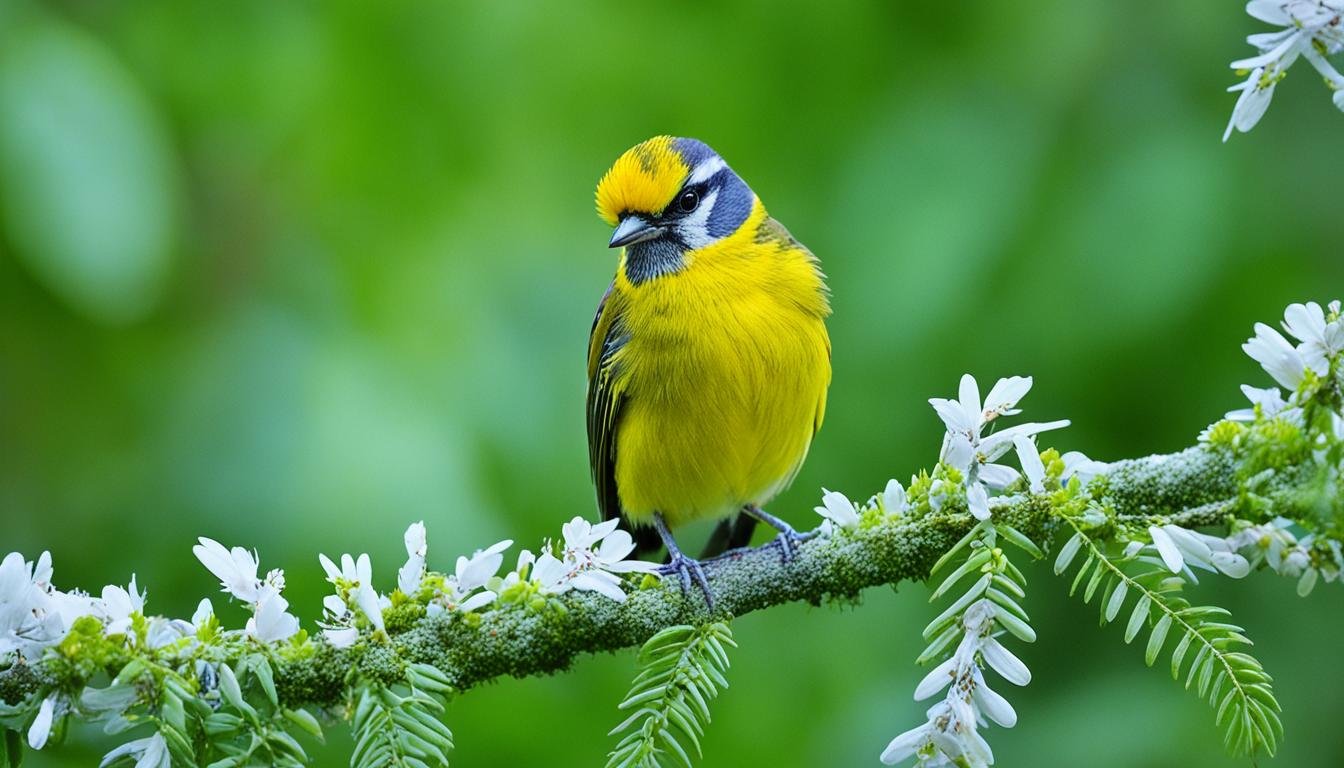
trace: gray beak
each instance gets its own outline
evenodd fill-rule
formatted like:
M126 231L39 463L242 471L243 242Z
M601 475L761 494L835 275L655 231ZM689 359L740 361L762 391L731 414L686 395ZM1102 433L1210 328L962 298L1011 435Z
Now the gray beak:
M624 217L617 226L609 243L609 247L613 248L625 246L657 238L665 232L665 228L651 223L638 215L631 214Z

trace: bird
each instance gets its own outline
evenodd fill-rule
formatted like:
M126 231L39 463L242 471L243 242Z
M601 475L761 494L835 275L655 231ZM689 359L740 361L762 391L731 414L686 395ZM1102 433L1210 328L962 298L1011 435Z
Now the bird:
M685 595L694 581L711 610L715 601L699 560L686 556L670 531L696 519L720 520L701 559L748 543L757 520L776 529L786 561L805 537L763 509L797 474L823 421L831 377L831 346L825 322L831 312L829 291L818 259L767 212L760 199L711 147L696 139L656 135L624 152L601 178L596 190L597 214L614 229L608 246L621 249L615 275L598 307L588 342L587 427L590 465L602 519L618 518L633 535L639 554L666 547L665 574L678 576Z

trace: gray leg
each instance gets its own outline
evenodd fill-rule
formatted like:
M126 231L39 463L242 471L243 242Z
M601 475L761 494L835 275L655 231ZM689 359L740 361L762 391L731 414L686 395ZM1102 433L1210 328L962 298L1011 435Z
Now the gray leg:
M712 611L714 607L714 599L702 567L698 561L684 555L677 545L661 513L654 512L654 526L663 541L670 558L668 563L658 569L663 575L678 574L684 595L689 595L692 579L702 591L708 608Z
M815 534L800 534L794 528L784 521L766 512L755 505L749 505L743 508L744 513L778 530L781 534L776 538L780 543L782 558L786 563L793 558L798 544L810 538Z

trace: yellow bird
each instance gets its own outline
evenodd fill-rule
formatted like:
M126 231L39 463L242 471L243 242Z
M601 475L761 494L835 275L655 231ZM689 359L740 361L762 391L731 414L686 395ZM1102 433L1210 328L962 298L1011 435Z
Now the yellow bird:
M827 289L816 258L767 213L761 201L717 153L699 140L658 136L627 150L602 178L595 193L599 216L616 229L608 245L623 248L614 278L597 311L589 341L587 414L591 467L603 519L622 517L643 551L665 544L669 557L667 572L677 572L685 591L693 578L712 607L713 599L699 562L682 554L669 530L694 519L721 519L706 553L748 543L756 519L778 528L785 558L801 538L789 525L761 509L794 479L822 422L831 375L830 344L824 321L830 313Z

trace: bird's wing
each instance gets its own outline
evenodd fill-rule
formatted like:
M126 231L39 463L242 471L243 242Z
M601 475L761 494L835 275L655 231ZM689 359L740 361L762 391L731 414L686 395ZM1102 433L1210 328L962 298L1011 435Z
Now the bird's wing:
M591 473L595 484L599 509L604 520L620 516L620 505L615 479L615 432L622 402L621 392L617 392L613 374L612 356L621 344L617 303L612 297L614 283L604 295L595 316L589 339L588 362L587 427Z

